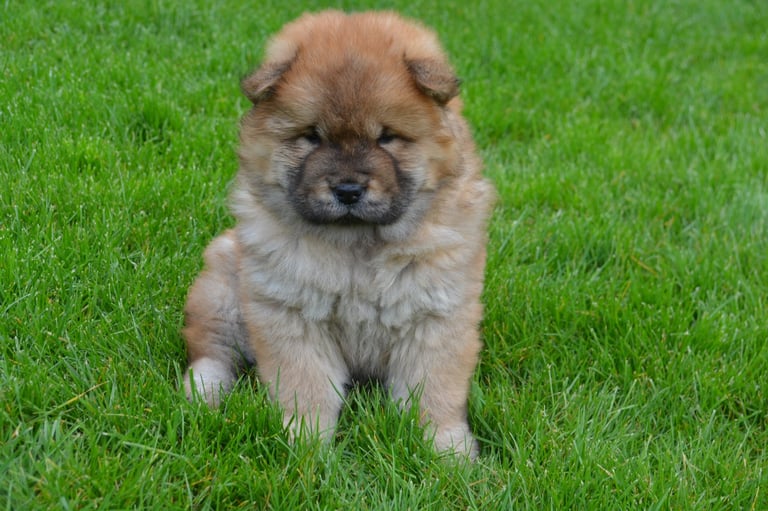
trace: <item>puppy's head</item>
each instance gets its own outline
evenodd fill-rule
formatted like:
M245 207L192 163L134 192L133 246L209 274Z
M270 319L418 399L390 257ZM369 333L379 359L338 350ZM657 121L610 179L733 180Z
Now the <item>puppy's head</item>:
M405 221L413 223L428 209L432 195L456 167L451 111L458 110L458 82L433 32L390 13L367 13L348 15L334 10L306 16L286 26L269 44L263 65L242 82L242 89L254 106L244 117L241 132L241 182L258 201L283 221L330 226L383 226Z

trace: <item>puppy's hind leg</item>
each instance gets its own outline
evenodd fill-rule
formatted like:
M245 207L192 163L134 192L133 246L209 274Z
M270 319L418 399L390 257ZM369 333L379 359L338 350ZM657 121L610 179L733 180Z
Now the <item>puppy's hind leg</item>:
M238 243L232 231L227 231L212 241L204 254L205 268L190 289L185 310L185 327L183 333L186 340L190 365L183 378L187 398L191 400L197 395L201 397L212 407L218 406L223 395L231 389L240 369L255 362L247 341L247 335L241 316L237 291Z

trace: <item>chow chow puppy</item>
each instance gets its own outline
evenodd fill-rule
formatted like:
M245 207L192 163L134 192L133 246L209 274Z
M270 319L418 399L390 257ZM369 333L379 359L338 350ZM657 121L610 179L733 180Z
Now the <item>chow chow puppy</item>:
M200 396L215 407L243 369L256 364L259 379L284 410L285 423L295 435L301 430L327 437L333 433L348 384L372 378L385 384L392 398L406 406L416 399L436 448L476 456L478 449L466 419L468 391L480 348L478 326L482 313L480 299L486 253L486 226L496 193L485 179L457 98L458 82L433 32L391 13L347 14L329 11L302 17L284 27L269 43L263 65L242 82L242 91L254 105L241 121L240 166L231 200L237 226L216 238L205 251L205 268L189 292L184 330L190 363L184 382L188 397Z

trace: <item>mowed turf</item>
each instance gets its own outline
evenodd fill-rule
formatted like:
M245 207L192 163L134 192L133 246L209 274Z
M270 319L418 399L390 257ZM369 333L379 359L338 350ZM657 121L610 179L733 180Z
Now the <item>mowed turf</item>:
M500 198L491 228L482 329L485 347L473 384L469 415L483 452L476 464L454 463L431 452L415 411L399 412L378 387L353 390L332 445L289 444L277 411L252 375L243 379L218 412L185 401L177 386L186 362L180 330L185 292L202 265L201 252L215 234L231 224L225 197L236 168L237 125L248 104L238 90L239 79L258 64L266 37L304 10L319 10L326 3L133 1L123 2L7 2L0 6L0 494L3 509L719 509L768 509L768 5L759 1L587 1L381 2L437 29L462 79L466 113ZM359 11L375 3L341 2L336 6Z

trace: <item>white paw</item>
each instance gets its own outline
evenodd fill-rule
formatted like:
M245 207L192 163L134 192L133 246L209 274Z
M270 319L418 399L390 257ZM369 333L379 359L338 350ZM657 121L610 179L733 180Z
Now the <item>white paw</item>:
M463 423L447 428L440 428L436 431L434 439L435 448L439 451L447 451L466 456L471 460L475 460L479 453L479 445L471 433L467 424Z
M231 389L234 379L232 371L228 364L211 358L204 357L193 361L184 376L183 380L187 398L191 401L197 396L202 397L210 407L217 407L220 403L222 396L226 394Z

